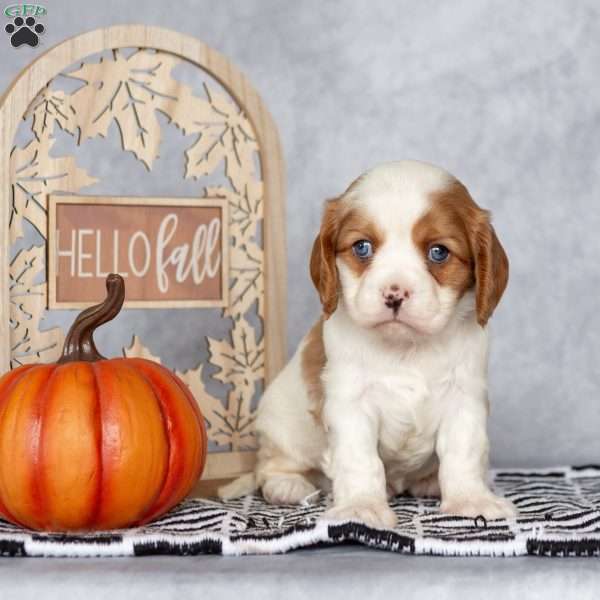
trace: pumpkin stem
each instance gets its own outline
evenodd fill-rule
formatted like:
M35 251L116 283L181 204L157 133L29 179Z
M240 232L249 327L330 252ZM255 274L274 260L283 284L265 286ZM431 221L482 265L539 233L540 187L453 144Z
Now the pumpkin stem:
M66 336L62 356L58 362L62 363L74 361L95 361L105 359L98 351L93 340L94 330L101 325L113 319L121 310L125 296L125 287L123 279L119 274L108 274L106 281L107 296L103 302L88 308L79 314Z

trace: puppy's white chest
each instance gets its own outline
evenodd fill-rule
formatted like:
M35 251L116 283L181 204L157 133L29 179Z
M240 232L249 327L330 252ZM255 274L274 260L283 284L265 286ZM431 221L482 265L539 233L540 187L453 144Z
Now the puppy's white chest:
M363 401L377 407L379 419L379 446L382 459L386 462L394 461L407 462L417 468L427 460L433 451L435 435L438 425L439 408L430 385L425 376L416 369L405 369L393 375L388 375L378 378L377 382L372 382L365 391Z

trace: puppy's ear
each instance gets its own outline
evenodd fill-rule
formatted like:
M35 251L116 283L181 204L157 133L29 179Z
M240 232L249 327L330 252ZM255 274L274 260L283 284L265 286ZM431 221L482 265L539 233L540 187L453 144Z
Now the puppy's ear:
M490 213L477 205L464 185L456 180L441 194L441 200L447 199L451 201L453 207L463 224L472 255L472 266L475 283L475 289L477 321L482 327L486 325L499 302L507 286L509 270L509 264L507 256L495 233L490 221Z
M476 305L477 319L480 326L485 326L500 300L507 286L509 270L509 262L506 254L491 224L488 212L479 209L475 224L470 233L474 262Z
M337 307L339 281L335 259L336 253L336 245L340 219L340 199L337 198L326 202L323 214L320 231L313 244L310 262L310 274L321 301L325 318L329 317Z

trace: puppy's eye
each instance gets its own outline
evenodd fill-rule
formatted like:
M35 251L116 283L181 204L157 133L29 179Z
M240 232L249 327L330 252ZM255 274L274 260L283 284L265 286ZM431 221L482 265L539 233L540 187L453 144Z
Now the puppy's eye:
M439 244L434 244L429 248L428 253L428 259L432 262L438 264L445 262L449 258L450 252L446 246Z
M352 250L355 256L361 259L367 259L373 256L373 246L371 242L367 240L359 240L352 245Z

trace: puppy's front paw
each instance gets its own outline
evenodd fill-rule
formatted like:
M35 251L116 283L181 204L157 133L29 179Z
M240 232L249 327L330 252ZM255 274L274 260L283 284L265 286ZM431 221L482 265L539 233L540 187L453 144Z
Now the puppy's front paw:
M510 518L517 515L517 511L514 505L510 501L505 498L497 496L490 492L486 492L468 496L464 496L453 498L444 499L441 504L441 511L448 514L474 518L482 516L487 520L506 518Z
M263 485L262 490L263 496L269 503L282 505L291 504L300 504L306 499L308 502L317 500L313 495L318 489L300 474L290 474L270 477Z
M385 502L363 499L365 500L358 500L350 504L334 506L323 515L323 518L330 520L359 522L375 529L391 529L395 527L397 523L397 518L395 514Z

